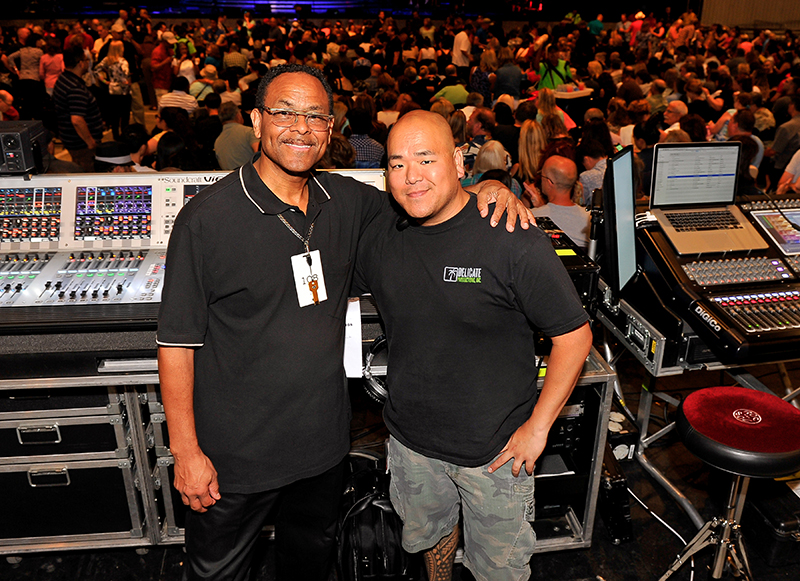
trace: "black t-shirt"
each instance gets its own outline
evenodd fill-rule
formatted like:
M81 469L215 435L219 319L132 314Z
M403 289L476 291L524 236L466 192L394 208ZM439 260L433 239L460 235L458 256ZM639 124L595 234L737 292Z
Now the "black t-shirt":
M199 445L216 466L222 492L249 493L273 489L300 479L320 474L338 463L348 451L350 413L343 362L344 318L360 231L388 204L386 195L353 179L323 172L308 181L309 195L307 215L279 200L261 180L251 162L241 169L244 191L238 170L198 194L178 215L169 244L157 339L159 345L195 348L194 408ZM310 250L320 249L327 301L300 308L289 258L303 252L303 245L278 218L279 213L303 236L314 222Z
M388 379L389 398L383 411L390 432L406 446L422 454L464 466L481 466L495 457L515 430L531 416L536 397L536 368L534 356L534 326L553 337L579 328L587 319L575 289L546 235L539 228L517 229L511 234L480 217L473 195L461 212L447 222L434 226L397 228L397 215L389 209L368 227L360 244L353 289L359 292L372 292L385 323L389 348Z

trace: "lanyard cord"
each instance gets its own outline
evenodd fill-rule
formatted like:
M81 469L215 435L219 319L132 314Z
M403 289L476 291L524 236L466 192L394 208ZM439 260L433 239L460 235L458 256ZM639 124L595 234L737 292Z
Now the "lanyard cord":
M309 241L313 231L315 223L313 220L305 239L295 230L281 214L277 214L277 216L286 227L303 243L306 253L310 253ZM243 175L243 165L239 169L239 176L240 182L245 194L258 209L264 214L263 210L250 195L244 182ZM315 176L312 176L314 180L323 190L328 198L330 200L330 196L323 186L317 181Z
M310 252L309 243L310 238L312 234L314 228L315 222L312 222L307 235L304 239L299 233L298 233L296 229L292 227L284 217L280 214L276 215L286 227L303 243L306 251L308 253Z

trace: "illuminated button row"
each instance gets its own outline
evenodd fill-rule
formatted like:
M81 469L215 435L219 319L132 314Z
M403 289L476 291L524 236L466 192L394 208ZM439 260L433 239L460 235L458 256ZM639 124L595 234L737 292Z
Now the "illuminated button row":
M775 292L746 294L723 297L715 297L713 300L721 306L729 306L770 303L774 303L800 300L800 291L783 291L779 292Z
M756 332L777 331L800 328L800 291L782 291L775 292L748 294L713 298L714 302L724 309L744 330L750 333Z

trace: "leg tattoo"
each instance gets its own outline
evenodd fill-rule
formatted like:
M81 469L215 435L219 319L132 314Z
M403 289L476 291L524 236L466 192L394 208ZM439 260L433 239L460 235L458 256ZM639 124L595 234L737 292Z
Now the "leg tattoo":
M447 536L443 538L432 548L422 553L429 581L451 581L453 567L459 536L459 527L457 524L451 533Z

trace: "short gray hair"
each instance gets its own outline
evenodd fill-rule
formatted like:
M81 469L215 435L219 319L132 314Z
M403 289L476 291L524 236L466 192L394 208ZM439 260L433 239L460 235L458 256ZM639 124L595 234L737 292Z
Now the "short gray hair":
M235 120L240 111L239 107L234 102L230 101L225 101L220 107L219 112L219 116L220 122L224 123L228 121Z

